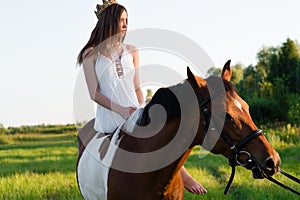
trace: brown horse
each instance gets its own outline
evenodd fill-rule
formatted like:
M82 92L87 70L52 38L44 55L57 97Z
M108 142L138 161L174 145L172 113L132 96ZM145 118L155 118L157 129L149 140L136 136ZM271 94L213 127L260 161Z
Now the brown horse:
M138 110L121 126L113 134L107 135L93 131L93 121L89 122L79 133L79 154L77 166L77 178L80 191L85 199L135 200L180 199L184 199L184 185L179 171L195 145L200 145L215 154L221 154L229 159L231 166L241 165L248 169L252 170L254 178L264 178L272 176L279 171L280 158L278 154L270 145L265 137L252 121L247 103L239 96L230 81L231 75L230 60L224 66L221 77L212 76L206 79L193 75L191 71L187 69L187 79L177 85L166 88L162 88L157 91L150 102L142 109Z

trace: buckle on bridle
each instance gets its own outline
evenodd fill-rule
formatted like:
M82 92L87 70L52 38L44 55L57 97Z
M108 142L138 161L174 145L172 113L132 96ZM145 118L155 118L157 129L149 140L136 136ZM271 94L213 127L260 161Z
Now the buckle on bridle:
M246 167L249 163L253 163L252 162L251 154L249 152L245 151L240 151L236 154L235 159L236 163L241 166ZM243 159L246 161L243 163L241 162L243 162L239 156L243 156L241 155L246 155L247 157L247 159Z

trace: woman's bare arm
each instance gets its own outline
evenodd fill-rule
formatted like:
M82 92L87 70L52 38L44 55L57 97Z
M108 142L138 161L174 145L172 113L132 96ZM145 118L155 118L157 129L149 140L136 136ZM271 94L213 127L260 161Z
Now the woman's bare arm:
M132 49L131 53L133 57L133 61L135 69L134 80L134 85L135 91L139 104L142 105L145 103L144 97L140 86L139 71L138 72L139 64L139 53L137 48L133 47L132 46L133 50Z
M86 50L86 51L83 55L84 59L83 60L83 67L86 81L88 89L91 99L100 105L115 112L120 114L123 118L127 119L129 115L130 117L131 110L130 112L131 108L129 107L124 107L119 105L114 102L113 102L101 93L99 92L99 88L100 86L98 82L95 70L95 64L97 57L97 53L93 52L93 48L92 50L91 48Z

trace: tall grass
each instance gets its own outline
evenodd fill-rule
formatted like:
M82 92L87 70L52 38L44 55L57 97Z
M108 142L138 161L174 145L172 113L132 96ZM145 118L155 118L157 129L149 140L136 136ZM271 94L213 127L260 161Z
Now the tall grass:
M195 148L185 164L186 167L190 174L194 177L208 190L207 194L201 196L193 195L185 191L185 199L191 200L198 199L220 200L225 199L235 200L239 199L243 200L246 199L253 200L268 199L272 200L275 199L294 200L299 199L298 196L276 185L265 179L253 179L251 171L249 171L241 167L237 167L235 177L231 187L227 195L223 195L224 190L231 174L231 169L229 165L227 165L228 160L219 155L215 155L208 153L204 158L199 151L199 147ZM285 150L281 151L283 152L281 156L282 160L282 168L294 175L300 178L300 158L296 159L295 156L300 150L300 146L291 146L292 152L285 153ZM287 185L300 191L300 186L279 174L276 174L275 178Z
M77 154L77 139L75 133L64 133L62 134L26 134L0 135L0 199L6 200L33 199L82 199L79 191L77 185L75 173ZM229 178L231 170L226 159L220 155L214 155L205 151L199 147L195 148L185 164L187 169L202 185L208 189L208 193L200 196L185 192L185 199L189 200L200 199L211 199L215 200L222 199L271 199L300 199L296 195L266 180L257 180L252 178L251 172L241 167L237 167L236 175L228 195L224 197L223 192ZM281 167L286 171L300 178L300 139L300 131L298 126L292 125L281 125L277 127L262 127L265 132L270 142L280 154L282 161ZM300 191L300 186L284 177L278 174L275 178L288 185Z
M262 126L262 127L266 133L266 136L270 142L275 148L278 147L280 148L299 143L300 135L300 126L296 124L293 125L289 124L285 125L278 123L276 124L270 124L266 126Z
M12 175L5 177L0 178L0 199L14 200L25 199L23 200L32 199L67 199L82 199L78 191L77 186L75 180L75 176L74 172L64 172L66 173L58 172L37 173L35 172L27 172L23 173L16 173Z
M15 199L33 199L82 199L77 186L75 172L77 152L77 143L75 134L18 134L14 135L1 135L0 156L0 199L6 200Z

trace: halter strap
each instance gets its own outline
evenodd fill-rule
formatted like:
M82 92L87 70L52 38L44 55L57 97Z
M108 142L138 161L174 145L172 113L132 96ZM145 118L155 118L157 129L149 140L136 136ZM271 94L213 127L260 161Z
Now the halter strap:
M235 159L237 154L240 152L242 147L243 147L249 142L253 139L265 133L260 129L257 130L249 134L249 135L236 145L234 145L232 141L227 135L222 132L221 135L222 139L224 139L225 143L227 143L230 147L232 151L229 157L229 163L231 166L235 166L238 165L238 164Z
M260 136L261 135L265 134L261 129L257 129L259 130L254 131L239 143L237 146L238 149L242 148L247 143L256 137Z

